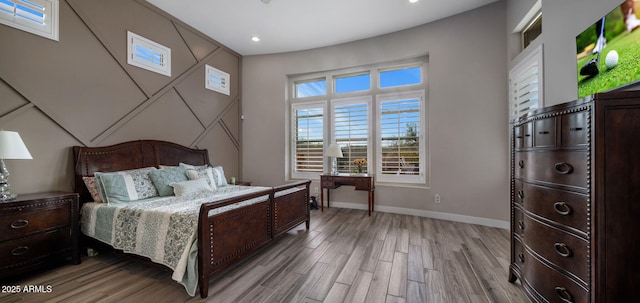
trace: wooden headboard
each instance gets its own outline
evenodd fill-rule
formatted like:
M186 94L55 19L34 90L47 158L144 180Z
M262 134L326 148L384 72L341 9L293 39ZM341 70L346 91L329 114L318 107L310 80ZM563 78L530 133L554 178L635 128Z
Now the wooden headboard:
M92 199L81 177L89 176L93 176L95 172L109 172L134 169L148 167L159 167L159 165L175 166L182 162L194 165L210 165L207 149L194 149L177 144L169 142L154 140L137 140L109 146L97 147L90 147L74 146L73 150L75 173L75 191L80 194L80 203L93 200Z

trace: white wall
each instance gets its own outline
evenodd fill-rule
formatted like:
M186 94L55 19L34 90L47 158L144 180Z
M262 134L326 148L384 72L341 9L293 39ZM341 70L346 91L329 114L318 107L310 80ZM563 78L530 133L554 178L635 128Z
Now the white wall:
M505 3L501 1L475 10L411 29L374 38L328 47L297 52L243 57L242 86L244 123L243 128L243 176L255 184L274 185L286 182L286 115L288 111L286 85L288 75L336 69L428 55L428 131L430 151L430 188L416 188L381 186L376 187L376 205L383 209L421 214L451 214L484 218L488 219L488 224L503 223L509 219L507 76L505 25ZM352 187L345 187L332 192L332 201L353 203L364 208L366 204L366 192L354 192ZM442 194L442 203L434 204L434 193ZM312 188L317 186L317 179Z

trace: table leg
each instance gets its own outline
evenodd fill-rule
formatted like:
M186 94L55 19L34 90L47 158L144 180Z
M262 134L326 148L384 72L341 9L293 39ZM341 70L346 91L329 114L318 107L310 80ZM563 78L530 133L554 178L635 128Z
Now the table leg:
M327 188L327 208L330 208L330 188Z
M368 193L368 204L369 216L371 216L371 214L374 210L374 191L372 190L371 189Z
M321 193L320 200L321 210L323 213L324 199L323 200L324 193L324 188L321 187L320 190L320 195Z

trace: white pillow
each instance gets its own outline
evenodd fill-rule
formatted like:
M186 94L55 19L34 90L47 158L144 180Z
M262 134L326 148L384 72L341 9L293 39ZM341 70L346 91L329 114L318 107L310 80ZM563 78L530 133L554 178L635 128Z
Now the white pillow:
M189 169L186 173L189 180L193 180L200 179L200 178L205 179L210 186L211 186L212 190L217 190L217 185L214 178L213 171L211 167L207 167L205 168Z
M208 192L212 193L213 191L205 179L199 177L199 179L177 182L173 182L168 185L173 188L175 196L180 197L186 196L202 192Z

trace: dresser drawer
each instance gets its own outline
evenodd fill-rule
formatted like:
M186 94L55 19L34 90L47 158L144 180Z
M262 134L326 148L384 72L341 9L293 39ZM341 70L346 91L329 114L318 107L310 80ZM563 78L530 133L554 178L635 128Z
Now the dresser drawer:
M526 210L530 212L567 226L577 229L585 233L585 237L589 230L588 219L587 196L567 191L557 190L542 186L538 186L524 182L523 185L524 206Z
M522 177L527 179L577 187L587 187L587 166L588 162L587 155L587 151L539 151L535 152L522 152L520 156L522 161Z
M513 225L512 229L514 233L518 234L520 237L524 236L524 232L526 227L524 221L524 216L522 211L519 206L515 206L513 209L514 214L513 215Z
M525 257L527 265L524 269L524 277L528 284L532 286L540 296L541 295L547 302L556 303L577 302L575 303L589 302L589 296L586 290L559 272L542 263L530 254L525 251Z
M27 205L9 210L3 210L0 219L0 241L18 238L46 230L57 228L70 226L71 222L71 200L59 200L51 202L43 202L40 204L35 204Z
M524 268L524 265L526 261L525 256L524 246L521 241L519 236L515 235L512 235L513 247L513 257L512 264L514 264L520 268L520 269Z
M524 221L526 227L525 234L525 245L547 260L572 273L586 283L588 280L588 264L587 260L588 242L582 239L559 230L527 216L525 216Z
M556 146L556 121L555 116L551 118L547 118L534 121L534 130L533 134L534 138L534 147L552 147Z
M586 145L588 136L587 120L587 116L588 112L582 111L584 112L580 112L564 115L562 116L561 121L561 145L565 147Z
M13 267L20 266L24 263L37 263L38 259L64 251L66 249L71 251L71 240L69 227L64 229L56 230L23 238L17 240L7 241L0 244L0 270L7 270Z
M526 148L530 148L533 146L532 141L533 143L532 129L532 125L530 122L519 126L514 127L514 144L516 149Z

